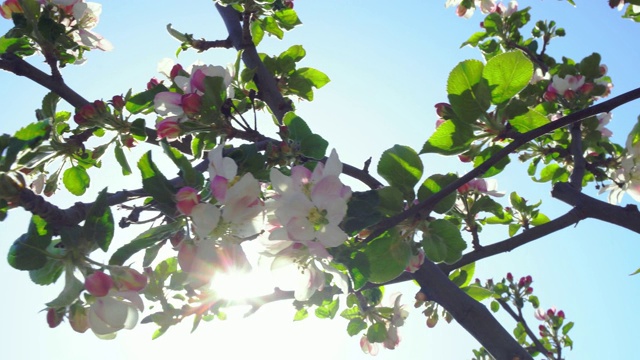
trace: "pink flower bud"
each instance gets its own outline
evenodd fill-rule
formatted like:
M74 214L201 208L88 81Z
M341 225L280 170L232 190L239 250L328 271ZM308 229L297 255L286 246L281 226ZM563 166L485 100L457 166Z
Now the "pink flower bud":
M107 112L107 108L105 102L101 100L97 100L93 102L93 105L96 110L98 114L103 114Z
M160 83L157 78L153 77L155 78L151 78L147 84L147 90L151 90L152 89L156 86L160 84Z
M97 271L92 274L86 277L84 286L87 291L94 296L98 297L102 297L107 295L109 291L114 285L113 280L110 276L101 271Z
M578 90L578 92L587 95L594 89L595 85L592 83L584 83Z
M600 75L603 76L607 74L608 70L608 69L607 65L603 64L600 64L599 69Z
M137 144L136 140L132 137L134 136L127 136L122 139L123 141L123 145L128 148L132 148L136 146Z
M181 103L184 113L188 116L196 115L200 112L202 105L202 100L201 96L195 93L190 93L182 96Z
M134 291L138 292L142 290L146 287L148 280L146 275L144 275L137 271L128 267L111 267L110 270L116 288L121 291Z
M513 282L513 276L510 272L508 273L507 273L506 277L509 282Z
M458 157L461 162L466 163L470 162L474 159L473 158L469 156L464 154L462 154L458 155Z
M0 15L6 19L11 19L13 13L23 13L23 10L20 5L18 1L19 0L7 0L1 5L0 6Z
M78 115L82 116L83 119L89 120L97 116L98 115L98 111L97 110L93 104L86 104L78 111L77 112Z
M74 122L79 125L83 125L87 123L88 121L87 119L82 116L82 115L78 113L79 114L75 114L73 120L74 118Z
M527 275L525 279L527 283L527 284L531 284L533 281L531 276L529 274L528 277Z
M115 95L117 96L113 96L111 102L114 108L118 110L122 110L124 108L125 104L125 102L123 96L119 95Z
M170 78L173 79L178 76L183 72L183 67L179 64L175 64L170 71Z
M438 118L440 119L436 120L435 127L436 129L440 127L446 120L442 118Z
M523 277L521 278L520 279L518 283L518 287L524 287L525 285L525 278Z
M181 269L186 272L190 272L195 265L196 261L197 248L195 244L184 242L179 245L178 259L178 263Z
M175 118L168 118L156 123L158 139L166 138L170 140L174 140L178 138L181 134L181 130L177 121Z
M440 103L435 104L436 113L440 118L449 119L451 116L453 112L451 105L447 103L442 102Z
M576 95L575 91L571 90L566 90L563 95L565 99L570 100L574 99L576 96Z
M412 256L409 261L409 265L406 267L405 271L412 273L416 272L424 262L425 258L425 254L423 250L419 249L417 254L413 255Z
M547 310L547 316L551 317L555 315L555 310L552 308L551 308Z
M191 187L183 187L177 192L176 197L176 205L178 209L182 214L186 215L190 215L193 209L196 205L200 203L200 197L198 194L197 190Z
M557 99L557 93L552 91L546 91L543 95L543 97L546 101L553 102Z
M558 310L557 316L560 318L564 319L565 317L565 315L563 311L561 309L559 312Z
M533 293L533 289L532 287L528 287L526 291L527 294L531 294Z
M59 309L49 308L47 311L46 320L50 328L54 328L56 327L62 322L64 313L64 309Z

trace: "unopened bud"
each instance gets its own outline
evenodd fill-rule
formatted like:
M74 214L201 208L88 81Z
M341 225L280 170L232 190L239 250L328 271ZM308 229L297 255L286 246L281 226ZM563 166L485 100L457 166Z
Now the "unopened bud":
M74 303L70 308L69 313L69 322L73 330L79 333L84 333L89 327L88 319L86 310L83 306L78 303Z
M56 327L62 322L65 311L64 308L60 309L48 308L47 313L46 319L48 324L50 328L54 328Z
M183 67L179 64L175 64L170 71L170 78L173 79L178 76L182 74L184 72Z
M563 311L561 309L559 312L558 310L557 316L560 318L564 319L565 317L565 315Z
M136 270L132 269L128 267L111 267L110 270L116 288L121 291L134 291L138 292L142 290L146 287L148 281L147 276L142 274Z
M87 291L92 295L98 297L102 297L107 295L109 291L114 285L113 280L110 276L101 271L97 271L92 274L86 277L84 286Z
M114 108L118 110L122 110L124 108L125 104L124 98L120 95L116 95L115 97L114 95L111 101L111 102Z
M509 282L513 282L513 276L510 272L508 273L507 273L506 277Z

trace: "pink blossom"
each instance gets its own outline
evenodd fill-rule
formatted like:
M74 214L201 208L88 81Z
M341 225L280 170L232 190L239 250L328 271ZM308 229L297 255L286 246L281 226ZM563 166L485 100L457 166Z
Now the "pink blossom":
M487 179L478 178L471 180L467 183L459 188L458 189L458 193L465 193L473 191L496 197L500 197L504 195L504 192L500 192L496 190L497 186L497 181L494 179Z
M176 194L176 205L178 209L182 214L186 215L190 215L193 209L196 205L200 203L200 197L198 193L194 188L190 187L182 187Z
M378 345L375 343L370 343L366 335L365 336L364 334L360 340L360 346L362 350L365 354L369 354L373 356L377 355L379 351Z
M425 254L423 249L419 249L417 253L418 254L412 255L412 256L409 261L409 265L406 267L405 271L412 273L416 272L421 266L424 263L425 259Z
M130 329L134 328L138 321L138 312L144 310L144 306L140 295L134 291L117 292L113 290L105 296L95 298L88 311L88 323L93 332L99 337L106 339L111 339L115 338L116 332L123 329Z
M608 138L612 136L612 131L607 128L606 127L611 120L613 115L609 112L605 113L601 113L596 116L598 120L598 126L596 130L600 131L603 137L607 137Z
M156 127L158 139L166 138L171 141L178 139L181 133L181 130L178 121L177 117L168 117L156 123Z
M114 282L116 289L120 291L135 291L140 292L146 287L148 280L147 276L131 268L122 266L115 266L110 268L110 272Z
M585 78L581 75L568 75L562 78L557 75L554 75L551 82L548 87L547 92L559 95L560 96L569 97L573 96L578 89L585 83Z

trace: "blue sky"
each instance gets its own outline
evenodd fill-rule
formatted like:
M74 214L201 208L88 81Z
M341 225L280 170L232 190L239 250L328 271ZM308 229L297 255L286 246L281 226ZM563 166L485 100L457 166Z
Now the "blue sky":
M452 9L444 9L444 1L409 0L397 3L376 1L296 0L296 8L304 25L285 35L284 41L266 37L261 46L262 53L277 54L294 44L303 44L308 53L302 65L318 68L328 74L332 80L311 103L298 103L298 114L337 149L343 161L358 166L370 157L375 161L385 149L399 143L419 150L434 128L436 116L432 105L446 100L445 86L448 73L460 60L481 57L476 50L458 46L479 28L480 13L470 20L458 19ZM52 330L47 327L44 312L38 312L60 291L61 286L40 287L31 283L26 275L0 261L0 271L5 277L4 296L0 297L0 308L6 309L0 345L0 359L99 359L155 357L235 356L242 359L257 355L284 359L309 358L366 359L358 347L359 337L349 338L344 320L309 320L292 324L293 310L286 303L268 305L245 322L236 321L205 323L191 336L188 325L177 328L155 341L149 340L155 327L141 324L131 331L122 331L114 341L100 341L92 333L76 334L65 324ZM500 255L477 264L477 278L501 278L509 271L517 277L531 274L535 291L545 308L555 306L564 310L569 320L577 322L571 334L576 346L566 357L577 359L604 358L633 358L640 314L636 309L640 278L627 276L640 266L640 236L595 220L588 220L507 254ZM116 46L112 53L92 52L86 65L63 69L66 82L90 100L143 89L162 58L174 56L178 44L165 32L166 23L172 23L174 28L212 40L226 37L224 28L211 1L172 2L167 0L126 2L103 0L103 14L97 30ZM606 1L580 0L575 8L563 1L522 1L520 7L532 6L533 19L552 19L567 30L567 37L554 41L547 51L557 58L567 56L577 60L599 51L614 83L613 96L638 87L635 65L640 62L640 48L636 47L640 25L619 18L620 13L609 9ZM379 359L468 359L478 344L456 324L441 324L429 330L419 309L414 310L401 330L402 342L396 351L382 350ZM0 107L2 111L2 132L12 132L31 121L45 91L25 80L4 72L0 74ZM568 206L549 197L550 185L530 182L522 166L516 165L498 177L500 190L515 191L531 201L543 200L542 211L553 218L569 210ZM140 186L136 175L120 180L120 171L106 160L103 172L93 172L92 195L108 185L111 190ZM623 143L640 110L636 102L616 109L610 127L617 142ZM205 53L183 52L176 61L189 66L194 60L225 65L235 61L234 51L215 50ZM422 156L426 175L469 170L454 158L432 155ZM28 216L15 211L0 227L4 233L5 251L26 228ZM481 239L487 243L507 238L506 226L485 229ZM411 283L388 287L387 292L402 291L409 305L417 288ZM124 243L135 236L134 232L117 232L114 243ZM64 207L78 200L64 195L54 203ZM133 162L148 148L141 145L132 155ZM509 332L514 323L500 316ZM9 28L9 22L0 22L0 33ZM33 56L32 63L41 65L42 59ZM270 124L266 120L259 127L266 130Z

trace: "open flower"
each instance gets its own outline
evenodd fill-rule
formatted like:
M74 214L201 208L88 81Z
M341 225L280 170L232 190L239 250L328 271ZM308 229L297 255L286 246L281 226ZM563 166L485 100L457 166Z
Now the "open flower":
M107 339L114 339L117 331L124 329L130 329L134 328L138 321L138 312L144 310L144 306L140 295L134 291L127 291L119 292L112 289L106 296L100 297L96 297L94 302L90 307L87 313L88 321L91 330L99 337Z
M497 191L497 180L493 179L486 179L478 178L472 180L458 188L458 193L476 192L496 197L504 196L505 193Z

